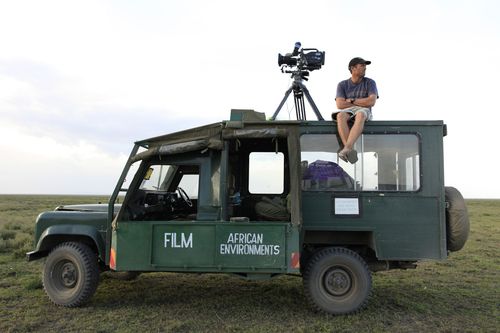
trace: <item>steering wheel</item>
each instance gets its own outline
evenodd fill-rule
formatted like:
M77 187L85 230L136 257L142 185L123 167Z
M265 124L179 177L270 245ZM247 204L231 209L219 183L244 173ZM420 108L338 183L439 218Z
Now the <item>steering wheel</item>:
M184 202L185 203L190 207L194 206L192 202L186 193L181 187L177 187L177 191Z

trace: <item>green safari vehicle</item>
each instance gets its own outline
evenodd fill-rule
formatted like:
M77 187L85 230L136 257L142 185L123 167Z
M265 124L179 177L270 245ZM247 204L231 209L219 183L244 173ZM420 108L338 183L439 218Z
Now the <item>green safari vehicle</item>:
M339 143L335 124L331 121L266 121L264 115L250 110L232 110L230 120L136 142L108 204L59 206L55 210L40 214L36 222L35 250L26 254L29 261L46 257L42 278L45 291L54 304L74 308L88 301L97 290L100 272L111 270L132 278L143 272L232 273L246 279L266 279L285 274L302 275L306 298L315 309L332 314L352 314L366 306L371 290L371 273L382 270L415 268L421 259L445 260L450 251L459 251L468 239L469 223L464 199L456 189L444 186L443 157L443 137L447 134L443 121L369 121L356 144L359 160L353 165L338 159Z

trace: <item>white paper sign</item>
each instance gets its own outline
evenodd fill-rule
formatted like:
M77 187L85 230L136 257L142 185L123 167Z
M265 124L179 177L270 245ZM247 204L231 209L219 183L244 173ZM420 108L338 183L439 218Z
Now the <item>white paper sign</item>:
M359 215L359 202L358 198L335 198L334 205L335 203L335 215Z

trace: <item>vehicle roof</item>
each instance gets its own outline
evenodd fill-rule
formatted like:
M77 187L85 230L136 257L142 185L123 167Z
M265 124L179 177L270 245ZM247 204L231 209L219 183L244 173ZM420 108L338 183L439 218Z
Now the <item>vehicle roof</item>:
M173 143L205 139L219 135L223 130L228 129L235 131L246 128L259 129L263 130L268 129L277 129L298 128L296 127L305 128L310 127L312 129L319 126L336 126L335 121L311 121L307 120L303 121L291 120L281 121L283 120L267 121L226 121L219 122L158 136L145 139L135 142L138 145L146 148L167 143ZM365 129L368 130L387 126L389 130L394 128L422 126L444 126L443 120L382 120L380 121L370 121L365 124Z

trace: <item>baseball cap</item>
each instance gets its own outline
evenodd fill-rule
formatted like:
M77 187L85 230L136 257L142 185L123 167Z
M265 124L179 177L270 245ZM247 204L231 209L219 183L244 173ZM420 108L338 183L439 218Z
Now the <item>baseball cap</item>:
M371 64L371 61L363 60L365 59L358 57L354 57L356 58L351 59L349 63L348 68L349 69L353 66L357 65L358 64L363 64L367 65Z

